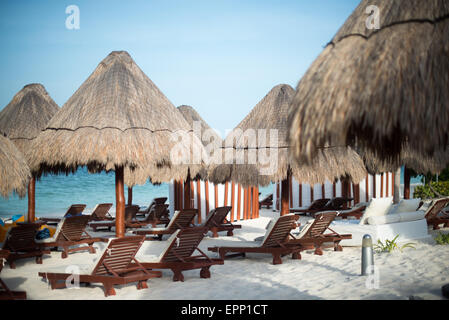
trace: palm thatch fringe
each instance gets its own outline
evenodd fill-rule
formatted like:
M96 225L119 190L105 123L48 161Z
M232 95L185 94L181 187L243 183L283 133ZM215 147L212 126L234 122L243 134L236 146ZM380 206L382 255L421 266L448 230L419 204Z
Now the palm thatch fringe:
M104 59L90 76L54 116L43 131L34 141L28 155L32 171L40 174L45 171L58 172L71 172L80 166L87 166L90 172L109 171L123 165L128 173L125 183L132 185L150 178L154 181L169 181L171 177L185 176L189 168L194 176L203 164L203 159L207 159L203 145L193 133L191 128L181 114L135 63L126 51L114 51ZM138 170L133 176L127 170Z
M50 96L42 84L35 83L24 86L13 98L10 102L0 113L0 133L6 136L13 141L19 150L25 155L30 146L32 140L36 138L45 127L54 114L59 110L58 106Z
M27 190L27 186L31 176L29 168L23 156L20 152L10 140L2 135L0 135L0 193L3 197L7 198L11 192L16 191L20 197L25 197Z
M446 127L449 122L449 41L449 3L445 0L390 0L363 0L351 15L298 83L289 118L289 139L296 160L311 163L319 147L325 145L351 145L359 150L366 149L380 159L394 164L401 160L401 153L405 145L422 158L433 157L435 151L445 152L449 142L449 132ZM379 7L380 29L368 29L366 23L371 17L365 11L370 5Z
M313 165L307 166L296 161L290 155L290 149L287 139L289 110L294 93L294 89L290 85L282 84L274 87L251 111L233 131L226 137L225 146L222 150L223 165L211 165L209 171L209 178L214 182L223 182L227 180L231 180L244 186L259 185L266 185L273 181L285 180L289 168L291 168L293 176L300 181L312 183L317 183L349 176L357 183L365 178L366 172L362 159L352 149L344 147L334 147L322 148L317 159Z

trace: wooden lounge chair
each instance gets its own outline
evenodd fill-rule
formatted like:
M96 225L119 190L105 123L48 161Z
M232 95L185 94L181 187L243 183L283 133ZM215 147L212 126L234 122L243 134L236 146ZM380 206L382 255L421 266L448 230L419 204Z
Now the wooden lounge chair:
M434 200L426 212L425 217L427 221L428 226L432 226L434 231L440 229L440 225L444 223L444 227L449 227L449 214L442 211L449 203L449 198L442 198Z
M158 204L152 207L150 212L145 219L141 220L133 220L126 223L126 228L141 228L151 224L152 227L156 227L159 224L163 224L167 225L170 221L169 216L168 204Z
M100 203L102 204L97 204L90 216L91 216L91 221L97 221L114 220L114 216L113 218L109 213L109 211L113 205L112 203Z
M261 209L264 205L268 209L273 206L273 194L270 194L265 197L265 198L260 201L259 202L259 206Z
M296 221L299 217L296 215L286 215L280 217L274 222L270 226L267 230L264 238L262 242L258 241L243 241L239 243L236 243L236 246L209 247L208 250L213 252L217 252L222 260L223 259L238 256L245 256L246 253L263 253L272 254L273 258L272 262L274 265L283 263L282 262L281 256L289 254L292 254L292 259L301 259L300 251L303 250L302 245L287 245L290 232L297 227ZM227 255L228 251L233 254Z
M218 232L227 231L227 236L233 236L233 230L236 228L241 228L241 225L235 225L230 222L226 218L228 214L232 208L232 206L226 206L222 207L218 207L210 211L205 221L204 226L213 233L214 238L218 237Z
M122 285L134 282L137 282L137 289L141 289L148 288L147 281L148 279L162 276L161 272L147 270L136 260L135 256L144 241L144 236L129 236L116 239L111 239L95 265L88 266L79 272L79 282L88 284L93 283L100 283L103 285L106 297L110 295L116 295L113 285ZM65 288L67 279L74 276L68 273L39 272L38 275L44 279L49 281L52 289Z
M40 226L34 223L30 223L28 224L23 224L15 226L9 229L5 239L6 239L3 245L3 249L9 251L7 261L11 269L15 269L15 261L20 259L32 257L36 257L36 263L41 265L43 260L42 257L45 254L50 254L50 250L43 250L40 245L36 243L35 236Z
M198 247L208 229L204 227L195 227L191 228L178 229L165 241L166 245L163 249L161 254L157 257L146 258L140 255L141 265L148 269L170 269L174 272L173 281L185 281L182 272L186 270L201 269L200 274L200 278L210 278L210 267L214 265L224 264L223 259L211 259L202 251ZM199 255L195 256L192 255L195 251L199 251Z
M338 210L337 216L343 219L347 219L350 217L352 217L356 219L360 219L363 215L365 211L366 207L366 205L361 205L359 206L355 206L352 208L347 210L339 211Z
M63 249L61 256L63 259L67 257L69 253L78 251L89 250L90 253L95 253L95 249L92 245L96 242L107 242L107 239L98 237L94 238L89 235L85 230L90 217L89 215L78 216L63 218L59 223L53 237L40 240L35 240L41 247L46 248L62 247ZM82 244L86 244L86 246L81 246Z
M22 291L14 291L10 290L4 281L0 278L0 300L9 300L22 299L27 299L26 292ZM8 250L0 250L0 273L2 269L4 264L4 261L8 259L9 255L10 254Z
M185 209L181 211L176 211L169 223L166 227L162 228L154 228L142 229L133 231L134 234L150 236L145 239L148 240L156 240L154 239L162 240L163 235L168 234L173 234L176 230L181 229L187 228L193 226L193 220L199 210L195 209Z
M315 248L315 254L319 255L323 255L322 246L325 243L332 242L335 251L342 251L342 247L339 244L341 240L348 239L352 239L352 234L339 234L329 228L329 226L335 218L338 212L323 212L318 214L317 214L314 220L304 226L297 237L290 235L293 239L288 242L288 245L301 245L305 249L313 247ZM329 229L332 232L325 234L324 232Z
M68 209L64 215L63 218L73 216L81 215L84 210L86 206L85 204L72 204ZM38 220L44 221L48 224L50 225L52 224L56 225L57 223L61 221L61 218L43 217L42 217Z
M138 216L144 216L149 213L150 213L151 209L156 205L164 205L168 198L166 197L157 197L159 198L154 198L148 207L140 207L138 212L137 215Z
M307 215L313 214L322 210L326 205L329 201L331 199L325 198L321 199L317 199L312 202L307 209L296 209L294 208L290 209L291 214L292 213L303 214L309 214Z
M112 227L115 227L116 224L115 219L111 221L91 221L88 226L92 228L94 232L96 232L98 228L104 228L111 232ZM131 222L135 218L137 213L139 209L139 205L133 205L129 206L125 206L125 227L127 227L127 224Z
M335 197L331 199L327 203L322 210L323 211L335 211L348 209L346 206L348 202L353 200L353 198L339 197Z

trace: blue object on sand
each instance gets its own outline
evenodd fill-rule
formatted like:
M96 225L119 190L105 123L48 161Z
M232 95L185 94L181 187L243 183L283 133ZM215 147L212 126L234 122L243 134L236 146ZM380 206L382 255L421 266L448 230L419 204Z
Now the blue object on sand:
M21 218L23 215L19 214L12 216L12 222L14 222Z

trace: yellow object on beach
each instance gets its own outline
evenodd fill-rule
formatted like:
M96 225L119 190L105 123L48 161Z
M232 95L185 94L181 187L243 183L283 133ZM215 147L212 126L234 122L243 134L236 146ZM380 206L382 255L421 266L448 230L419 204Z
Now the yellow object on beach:
M17 222L24 222L25 220L25 218L22 214L22 216L11 223L7 223L3 225L0 225L0 243L3 243L5 240L6 235L9 229L15 226L17 226Z
M25 217L23 216L11 223L7 223L4 225L0 225L0 243L3 243L6 239L6 235L8 232L10 228L17 226L17 222L25 222ZM39 229L40 230L44 230L42 229L47 228L50 232L50 237L54 237L53 236L56 230L56 227L46 225L42 225Z

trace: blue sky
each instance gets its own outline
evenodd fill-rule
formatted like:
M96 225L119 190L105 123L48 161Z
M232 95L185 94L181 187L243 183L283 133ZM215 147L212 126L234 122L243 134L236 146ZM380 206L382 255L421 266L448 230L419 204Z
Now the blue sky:
M235 127L274 85L285 83L295 86L306 70L358 4L359 0L275 1L192 1L105 1L57 0L51 1L0 1L0 36L2 47L0 54L0 109L6 106L17 92L27 83L41 82L58 105L62 106L87 78L102 59L114 50L127 50L139 66L162 91L175 106L186 104L193 106L210 125L224 135L226 130ZM80 10L80 30L68 30L65 26L67 15L65 11L68 5L77 5Z

